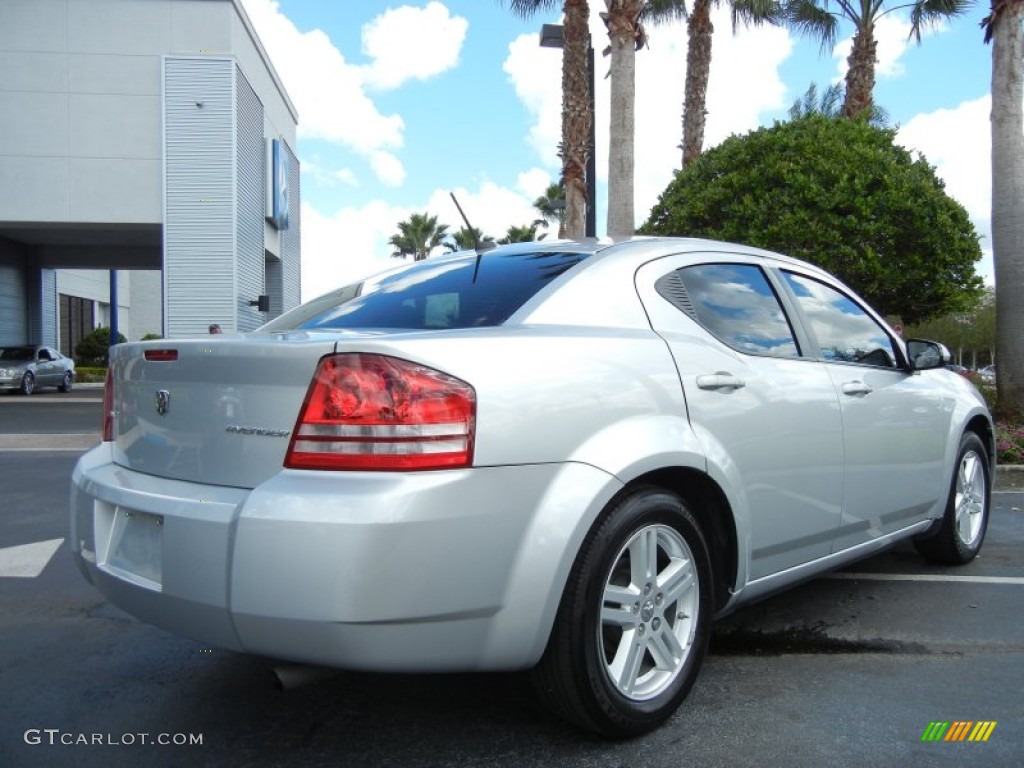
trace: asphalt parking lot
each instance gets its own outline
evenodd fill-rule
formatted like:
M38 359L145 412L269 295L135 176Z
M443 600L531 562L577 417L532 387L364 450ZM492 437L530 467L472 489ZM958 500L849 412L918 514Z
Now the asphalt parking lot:
M664 728L641 739L609 745L549 719L537 709L524 675L407 676L340 673L295 689L278 690L273 683L274 660L225 652L142 624L108 604L82 579L67 555L65 524L68 478L79 453L98 438L99 389L78 389L66 395L46 393L28 398L0 397L0 675L5 695L0 701L0 766L277 765L387 766L1020 766L1024 758L1024 494L1002 473L986 542L980 558L964 568L929 567L906 545L747 608L719 622L705 669L686 703ZM986 742L921 741L932 722L995 722ZM12 549L33 545L38 572L13 575Z

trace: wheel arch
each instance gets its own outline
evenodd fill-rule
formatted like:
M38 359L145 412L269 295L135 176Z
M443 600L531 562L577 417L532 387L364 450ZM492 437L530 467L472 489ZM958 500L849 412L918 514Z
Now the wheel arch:
M681 498L696 518L705 536L714 575L713 607L717 614L728 602L735 588L738 575L738 538L732 509L724 493L717 483L705 473L693 467L661 467L630 480L617 496L630 493L642 486L655 486L673 492Z

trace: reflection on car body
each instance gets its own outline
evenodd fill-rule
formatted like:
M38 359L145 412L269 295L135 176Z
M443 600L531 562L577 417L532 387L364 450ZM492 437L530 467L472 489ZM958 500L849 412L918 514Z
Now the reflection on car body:
M628 241L528 243L416 262L310 301L250 334L117 345L112 352L102 444L82 457L73 475L70 541L79 567L112 602L149 622L226 648L352 669L395 671L530 670L543 701L576 724L615 737L653 729L675 711L698 675L714 616L907 538L932 560L957 564L974 558L985 536L994 458L992 421L972 384L944 368L950 354L935 342L901 339L862 300L821 269L777 254L698 239L636 239ZM172 407L160 415L153 404L156 391L167 390Z

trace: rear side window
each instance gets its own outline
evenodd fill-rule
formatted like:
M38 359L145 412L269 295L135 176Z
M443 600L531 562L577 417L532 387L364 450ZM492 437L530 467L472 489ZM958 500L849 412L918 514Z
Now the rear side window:
M790 325L774 291L760 268L750 264L704 264L683 268L663 276L656 284L656 290L672 304L701 324L722 341L737 350L746 353L791 358L799 357L800 353Z
M431 329L461 328L500 325L548 283L587 257L587 253L557 252L484 254L478 261L475 257L426 260L408 269L356 286L350 286L314 300L264 326L262 330L370 328Z

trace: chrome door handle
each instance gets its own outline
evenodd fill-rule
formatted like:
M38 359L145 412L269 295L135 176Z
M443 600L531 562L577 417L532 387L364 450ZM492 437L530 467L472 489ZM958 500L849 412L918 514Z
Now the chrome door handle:
M718 372L714 374L706 374L697 376L696 381L698 388L707 390L730 389L738 389L745 386L745 381L727 372Z
M842 384L841 389L844 394L852 396L861 396L869 394L873 392L873 388L860 381L850 381Z

